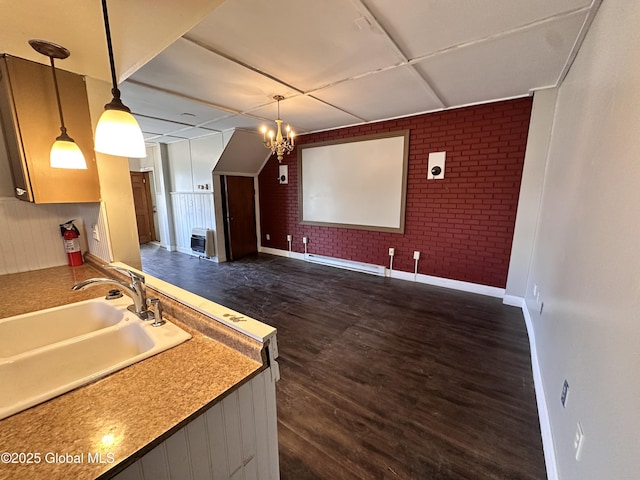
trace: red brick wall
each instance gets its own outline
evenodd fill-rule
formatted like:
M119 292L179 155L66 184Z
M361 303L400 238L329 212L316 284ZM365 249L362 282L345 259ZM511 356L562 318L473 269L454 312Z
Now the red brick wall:
M292 234L292 251L304 252L303 235L309 238L308 251L312 253L381 265L389 265L388 248L395 247L394 269L409 272L414 270L413 251L420 250L419 273L504 288L506 284L532 101L530 97L322 132L298 137L298 145L405 129L410 129L407 196L404 234L374 232L362 230L300 225L298 213L298 183L296 150L283 160L289 167L289 185L280 185L277 180L278 162L273 156L259 175L262 246L287 250L286 234ZM445 180L427 180L428 153L446 150ZM271 240L266 240L266 234L270 234Z

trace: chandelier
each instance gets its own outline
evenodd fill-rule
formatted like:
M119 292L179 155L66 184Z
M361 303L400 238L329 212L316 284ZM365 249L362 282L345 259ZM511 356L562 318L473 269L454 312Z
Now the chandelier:
M280 118L280 111L279 104L281 100L284 100L284 97L280 95L276 95L272 98L278 102L278 116L275 121L277 125L277 133L272 130L267 132L267 127L262 125L261 130L265 147L271 150L272 154L276 154L279 162L283 160L284 154L289 154L294 148L294 133L288 124L285 129L285 135L283 135L281 126L283 122Z

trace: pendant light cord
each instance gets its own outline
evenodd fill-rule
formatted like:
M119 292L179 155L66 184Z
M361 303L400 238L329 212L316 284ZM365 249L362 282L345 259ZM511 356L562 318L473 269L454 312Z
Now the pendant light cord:
M117 88L117 83L115 65L113 52L111 35L108 16L107 5L107 0L102 0L103 14L104 19L105 29L108 51L112 81L113 89L116 90Z
M71 140L67 133L66 127L64 123L63 113L61 105L59 90L55 68L54 58L49 56L56 95L57 104L60 120L60 127L61 135L56 139L65 140Z
M120 98L121 97L121 93L117 85L116 71L113 51L111 35L108 15L107 6L107 0L102 0L102 4L104 23L107 43L110 66L112 82L113 87L111 91L113 96L112 100L109 104L105 105L105 109L122 110L130 113L130 109L123 104Z

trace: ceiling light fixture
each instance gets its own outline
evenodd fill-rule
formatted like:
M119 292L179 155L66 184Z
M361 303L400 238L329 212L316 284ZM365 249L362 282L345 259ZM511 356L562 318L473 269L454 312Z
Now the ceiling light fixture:
M106 0L102 0L102 6L112 81L112 101L105 105L105 109L98 122L95 135L95 150L101 153L132 158L146 158L146 151L142 132L136 120L128 107L123 104L120 98L121 93L117 85L116 73Z
M267 133L267 127L262 125L261 130L265 147L271 150L272 154L277 154L278 161L281 162L285 153L288 154L294 149L294 138L295 134L288 124L286 128L286 135L283 137L281 126L283 122L280 118L280 109L279 104L281 100L284 100L284 96L277 95L272 98L278 102L278 115L275 121L277 125L277 130L276 134L272 129Z
M37 52L49 57L52 73L60 121L60 134L56 139L51 148L50 155L50 166L54 168L79 169L87 169L86 161L82 152L78 146L68 134L65 126L64 121L56 73L54 58L61 59L65 59L70 55L70 51L64 47L44 40L33 39L28 42Z

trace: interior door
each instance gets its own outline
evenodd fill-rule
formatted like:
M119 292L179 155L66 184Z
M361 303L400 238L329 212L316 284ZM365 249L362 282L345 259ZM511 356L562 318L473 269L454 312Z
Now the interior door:
M228 248L227 256L229 260L237 260L247 255L257 253L257 240L256 227L254 177L224 176L224 183L226 211L225 231Z
M135 210L139 239L139 243L141 244L156 240L151 197L149 177L149 172L130 172Z

